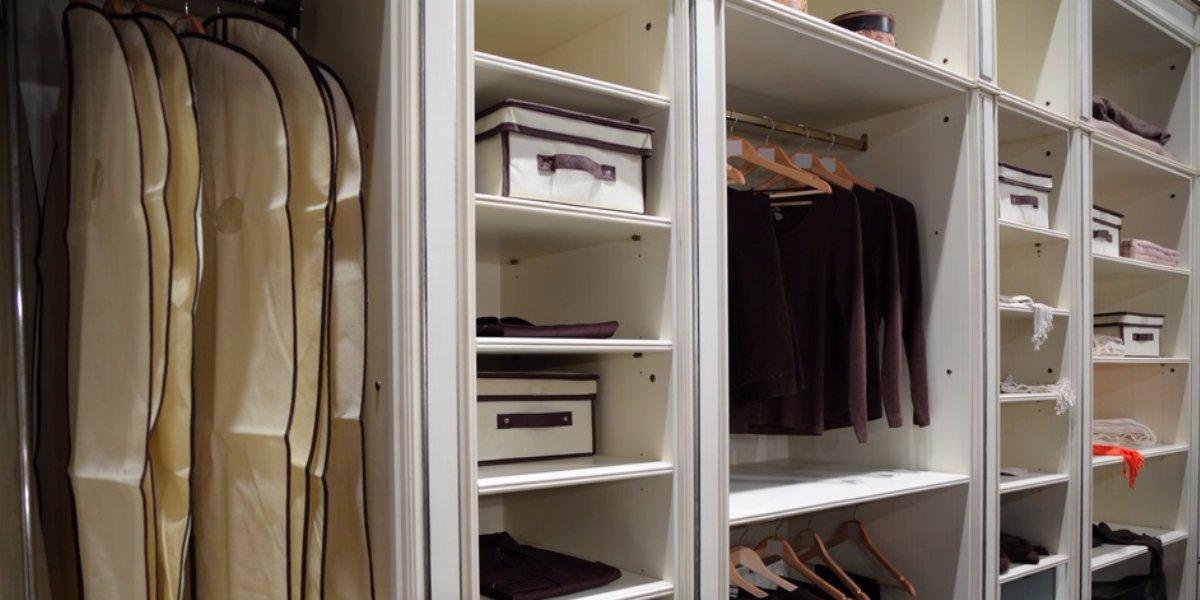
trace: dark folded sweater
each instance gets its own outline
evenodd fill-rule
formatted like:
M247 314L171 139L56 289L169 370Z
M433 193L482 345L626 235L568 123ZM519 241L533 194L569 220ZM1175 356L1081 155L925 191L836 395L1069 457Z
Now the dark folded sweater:
M1125 110L1109 98L1096 95L1093 99L1093 117L1105 121L1112 123L1132 133L1164 145L1171 139L1171 135L1162 128L1149 123Z

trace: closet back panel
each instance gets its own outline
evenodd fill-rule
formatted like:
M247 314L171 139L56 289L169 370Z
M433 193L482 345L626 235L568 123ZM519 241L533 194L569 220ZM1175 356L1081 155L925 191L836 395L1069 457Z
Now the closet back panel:
M1037 402L1008 403L1001 406L1000 467L1018 467L1028 469L1031 473L1070 473L1069 461L1071 437L1070 433L1071 421L1069 414L1057 415L1054 401ZM1005 499L1016 494L1006 494ZM1006 478L1002 476L999 481L1004 482Z
M1055 308L1067 309L1071 307L1071 280L1068 276L1073 270L1069 268L1068 255L1068 245L1064 243L1050 243L1039 245L1008 246L1000 248L1000 283L999 294L1004 295L1026 295L1032 297L1034 301L1046 304ZM1055 322L1056 326L1065 326L1066 321ZM1032 314L1027 324L1032 328Z
M1163 564L1167 585L1167 599L1172 600L1190 600L1185 591L1183 581L1186 556L1185 548L1186 544L1176 543L1164 547ZM1148 572L1150 560L1146 554L1135 559L1122 561L1108 567L1092 572L1092 581L1116 581L1124 577L1132 575L1144 575Z
M975 42L968 34L972 31L968 3L957 0L875 0L870 3L869 9L887 11L895 17L895 31L897 48L964 76L970 75L970 45ZM840 0L809 0L810 14L827 20L859 8Z
M1093 485L1093 521L1123 524L1171 530L1189 530L1188 517L1184 509L1187 501L1186 478L1179 475L1184 472L1187 459L1186 453L1148 458L1137 477L1135 489L1130 489L1128 481L1122 474L1123 468L1120 463L1094 468Z
M1068 510L1069 503L1072 499L1068 492L1069 486L1065 484L1059 484L1038 489L1006 494L1001 497L1000 516L1000 528L1003 533L1020 536L1034 544L1043 546L1052 554L1066 554L1071 552Z
M1072 58L1073 51L1072 3L1068 0L996 0L998 84L1004 89L1041 107L1066 116L1072 116L1071 90L1074 62Z
M1191 428L1190 396L1187 394L1189 375L1187 365L1138 366L1123 366L1108 365L1094 369L1093 380L1093 419L1132 418L1148 426L1157 435L1159 444L1189 444Z
M657 579L669 579L676 550L670 540L675 539L673 528L672 477L613 482L480 498L479 529L480 534L507 531L522 543L599 561Z
M670 95L670 3L666 0L618 0L599 2L588 0L524 0L520 2L501 0L478 0L475 4L476 50L664 95Z

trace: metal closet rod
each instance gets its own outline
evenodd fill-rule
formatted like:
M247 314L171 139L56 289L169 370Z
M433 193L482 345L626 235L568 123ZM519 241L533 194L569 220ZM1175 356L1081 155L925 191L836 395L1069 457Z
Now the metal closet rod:
M195 5L210 6L235 5L260 10L283 20L285 29L291 33L299 29L301 15L303 11L301 0L196 0L189 3ZM185 0L148 0L148 4L161 8L183 12L185 7L189 2Z
M805 125L776 120L766 116L758 116L737 111L726 110L726 120L736 123L741 123L782 132L814 140L826 142L860 151L866 151L868 147L868 134L863 134L858 138L854 138L805 126Z

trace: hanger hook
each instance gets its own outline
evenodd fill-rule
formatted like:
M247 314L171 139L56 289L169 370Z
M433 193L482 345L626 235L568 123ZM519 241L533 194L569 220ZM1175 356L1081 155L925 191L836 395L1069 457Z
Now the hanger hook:
M816 515L809 513L808 518L807 524L805 528L806 530L810 530L812 527L812 523L815 516Z
M803 135L801 139L801 151L806 147L807 142L810 138L810 133L809 129L806 125L802 124L800 125L803 129Z
M775 130L776 127L774 119L768 116L764 115L764 118L768 120L770 124L770 128L765 138L764 145L769 145L771 136Z
M835 136L831 133L829 135L829 145L827 148L826 153L829 153L832 149L835 144L836 140Z
M853 507L852 511L851 520L857 520L857 515L859 508L862 504L855 504Z
M745 544L742 543L748 532L749 527L743 527L739 535L736 545L740 546Z
M774 538L775 537L779 537L780 532L784 523L785 522L781 519L777 521L777 525L773 533Z
M184 5L183 3L184 15L189 17L190 13L190 9L189 2L185 0Z

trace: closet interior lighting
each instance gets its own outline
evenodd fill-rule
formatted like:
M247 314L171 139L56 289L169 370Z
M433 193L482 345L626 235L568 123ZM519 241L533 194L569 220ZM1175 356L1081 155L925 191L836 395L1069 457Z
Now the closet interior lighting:
M758 116L737 111L726 110L726 121L738 124L746 124L794 135L818 141L826 142L864 152L868 149L868 134L862 134L858 139L834 133L808 127L802 124L797 124L776 120L766 116Z

